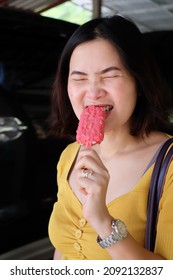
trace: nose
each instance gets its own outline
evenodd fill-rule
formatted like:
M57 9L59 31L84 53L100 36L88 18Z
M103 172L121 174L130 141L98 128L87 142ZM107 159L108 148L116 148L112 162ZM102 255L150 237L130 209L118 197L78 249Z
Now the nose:
M93 81L89 81L88 86L86 92L86 96L90 99L96 100L97 99L104 97L106 95L106 91L104 90L99 82L100 81L94 80Z

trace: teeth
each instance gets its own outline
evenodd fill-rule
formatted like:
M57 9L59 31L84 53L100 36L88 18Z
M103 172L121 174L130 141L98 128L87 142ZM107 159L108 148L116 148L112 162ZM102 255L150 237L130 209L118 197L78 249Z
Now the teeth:
M106 112L110 111L113 107L109 105L108 105L104 107L104 111Z

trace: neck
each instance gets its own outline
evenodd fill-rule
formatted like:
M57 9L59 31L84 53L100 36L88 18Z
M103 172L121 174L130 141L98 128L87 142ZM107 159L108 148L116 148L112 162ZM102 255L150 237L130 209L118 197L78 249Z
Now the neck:
M102 158L108 159L118 154L121 154L126 152L133 151L141 141L143 139L140 137L135 137L131 135L129 133L125 133L117 134L119 133L114 134L112 133L107 134L105 133L104 139L102 143L93 147L97 152L100 156Z

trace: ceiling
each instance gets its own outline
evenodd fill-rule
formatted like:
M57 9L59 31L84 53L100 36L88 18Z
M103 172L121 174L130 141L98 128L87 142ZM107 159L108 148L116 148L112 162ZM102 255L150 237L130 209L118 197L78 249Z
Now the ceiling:
M119 13L125 16L127 16L134 20L142 32L161 30L169 30L173 29L173 0L101 0L71 0L74 4L82 6L87 9L93 11L93 17L104 16L113 15L111 14ZM12 7L19 8L27 10L31 10L39 13L63 3L68 0L5 0L0 0L0 7Z

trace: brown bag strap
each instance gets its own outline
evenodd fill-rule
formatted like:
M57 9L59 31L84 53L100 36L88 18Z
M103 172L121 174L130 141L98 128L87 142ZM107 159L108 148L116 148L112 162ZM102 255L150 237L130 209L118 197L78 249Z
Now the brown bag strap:
M157 220L159 203L163 189L164 182L165 178L168 168L173 156L173 147L170 148L165 158L165 155L169 147L173 142L173 138L169 138L163 145L157 157L153 171L150 186L148 197L147 214L146 230L145 241L145 248L151 251L154 251L155 244L156 232Z

